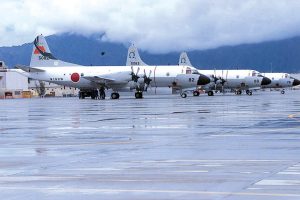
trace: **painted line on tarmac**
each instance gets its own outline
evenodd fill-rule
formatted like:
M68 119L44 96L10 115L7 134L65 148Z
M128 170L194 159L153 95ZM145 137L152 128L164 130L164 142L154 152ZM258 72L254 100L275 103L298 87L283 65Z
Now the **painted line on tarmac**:
M254 184L257 185L273 186L299 186L300 184L300 180L269 180L265 179L265 180L260 181Z
M207 173L210 171L204 170L180 170L178 171L173 171L171 172L182 173Z
M103 145L108 145L125 144L144 144L149 143L154 141L151 140L147 141L143 141L126 140L122 141L111 141L103 142L85 143L61 143L45 144L39 143L26 145L22 144L22 146L37 146L44 145L49 147L56 146L70 147L75 146L86 146Z
M217 161L217 164L221 164L221 165L226 162L239 162L237 163L244 162L260 162L258 163L265 162L292 162L292 160L284 160L286 159L280 160L258 160L254 159L250 160L244 160L240 159L234 160L227 159L221 160L219 159L213 160L214 159L210 160L205 159L203 160L183 159L181 160L150 160L130 161L133 163L169 163L186 162L191 162L210 163L210 164L213 163L215 164Z
M225 195L248 196L259 196L282 197L300 197L300 194L284 193L270 193L248 192L228 192L206 191L202 191L180 190L160 190L148 189L150 190L144 189L107 189L85 188L65 188L59 187L61 188L53 187L16 187L2 186L4 187L0 187L0 190L15 190L13 191L19 190L17 191L24 190L37 190L44 193L46 192L49 193L64 193L62 194L71 193L96 194L110 193L113 195L115 195L119 193L138 193L140 194L145 193L149 193L154 194L152 193L161 194L165 194L198 195Z

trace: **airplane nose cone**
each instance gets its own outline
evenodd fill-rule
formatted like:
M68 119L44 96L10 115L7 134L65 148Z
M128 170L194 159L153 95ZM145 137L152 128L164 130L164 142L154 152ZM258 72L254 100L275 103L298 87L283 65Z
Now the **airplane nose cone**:
M294 86L300 85L300 81L298 79L294 79L293 83L293 87Z
M263 77L262 82L261 80L261 85L267 85L271 83L271 79L267 78L268 77Z
M201 73L198 79L197 85L205 85L209 83L210 83L210 78L202 74Z

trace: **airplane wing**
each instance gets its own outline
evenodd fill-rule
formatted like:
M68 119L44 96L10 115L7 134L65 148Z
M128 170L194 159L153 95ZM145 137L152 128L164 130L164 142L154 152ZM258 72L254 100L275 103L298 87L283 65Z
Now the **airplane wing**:
M121 83L125 83L131 80L131 71L127 71L123 72L119 72L108 74L92 76L85 76L81 77L91 81L98 83L116 84Z
M93 82L102 83L113 82L116 80L114 79L110 79L105 77L97 76L85 76L81 77L84 78Z
M40 69L32 67L30 67L22 65L17 65L14 67L22 70L26 72L45 72L45 70Z

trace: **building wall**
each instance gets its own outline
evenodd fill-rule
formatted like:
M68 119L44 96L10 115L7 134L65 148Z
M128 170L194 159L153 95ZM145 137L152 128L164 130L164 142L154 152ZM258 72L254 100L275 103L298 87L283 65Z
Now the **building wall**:
M28 90L28 78L18 73L14 72L7 72L6 75L6 89L9 90L20 90L24 91Z
M78 96L79 89L74 88L70 87L67 87L51 83L47 82L42 82L44 83L45 91L45 95L43 95L47 97L50 96L67 97L74 96ZM38 91L40 88L41 87L39 81L29 79L28 83L30 84L28 86L30 91L32 92L33 96L39 96Z
M15 72L0 72L0 97L1 99L8 98L22 98L23 96L23 91L27 91L28 89L28 83L27 78Z

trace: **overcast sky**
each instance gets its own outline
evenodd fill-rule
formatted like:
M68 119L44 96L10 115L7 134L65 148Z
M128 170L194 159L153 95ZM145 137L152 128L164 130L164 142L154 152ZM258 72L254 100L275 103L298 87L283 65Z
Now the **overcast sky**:
M109 41L127 43L133 42L141 49L159 53L163 52L213 48L225 45L234 45L244 43L250 43L287 38L300 35L300 0L0 0L1 15L0 26L0 46L11 46L33 41L37 34L47 35L66 32L72 32L85 35L96 33L105 33L104 39Z

